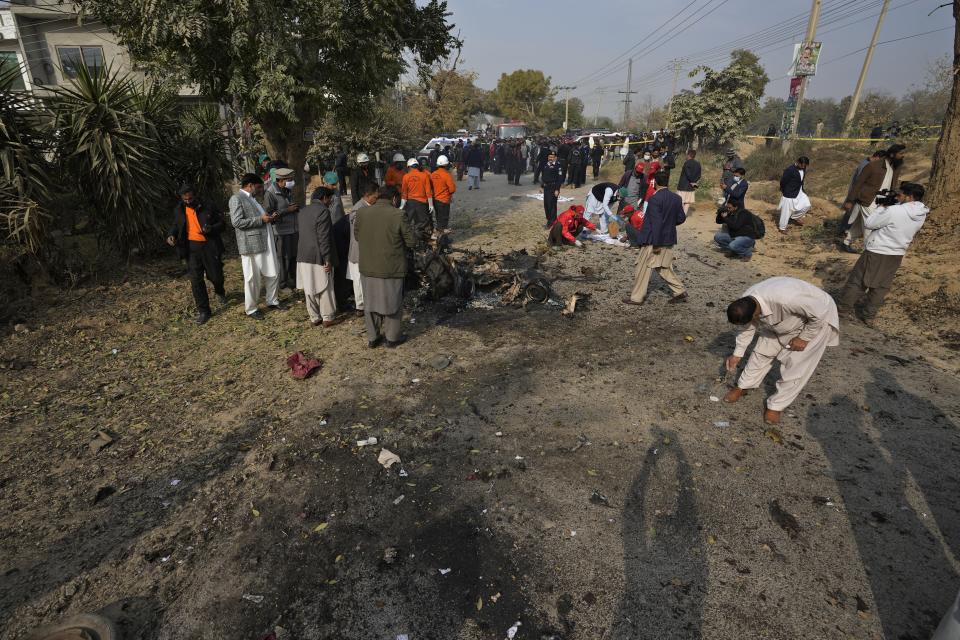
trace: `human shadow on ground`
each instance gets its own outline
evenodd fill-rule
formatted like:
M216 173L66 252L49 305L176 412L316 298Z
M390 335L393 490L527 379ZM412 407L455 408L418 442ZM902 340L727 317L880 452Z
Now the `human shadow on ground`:
M706 594L708 569L701 540L697 505L690 468L676 433L655 427L650 435L654 443L648 450L641 467L626 496L623 517L623 533L625 581L622 599L614 617L611 640L672 639L694 640L701 637L703 602Z
M958 452L957 427L936 405L907 391L890 372L873 367L866 391L868 414L846 395L835 395L829 404L810 409L807 428L824 449L843 499L865 571L870 582L877 615L886 638L901 640L928 639L954 596L959 577L949 562L960 549L960 512L956 498L960 489L956 463Z

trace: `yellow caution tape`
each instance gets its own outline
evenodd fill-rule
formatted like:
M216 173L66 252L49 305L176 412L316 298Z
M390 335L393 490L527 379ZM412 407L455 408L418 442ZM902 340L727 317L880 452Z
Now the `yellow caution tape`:
M828 138L806 137L796 137L791 140L825 141L861 142L882 142L889 139L885 138ZM747 138L774 140L781 140L782 138L778 136L770 136L748 135ZM934 141L940 139L937 137L932 138L917 139L914 141Z

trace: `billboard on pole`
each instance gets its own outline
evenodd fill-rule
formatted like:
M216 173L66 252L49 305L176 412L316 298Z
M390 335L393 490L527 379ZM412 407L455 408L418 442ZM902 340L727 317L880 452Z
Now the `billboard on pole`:
M795 43L791 67L787 75L795 77L814 76L816 73L817 66L820 55L822 42Z

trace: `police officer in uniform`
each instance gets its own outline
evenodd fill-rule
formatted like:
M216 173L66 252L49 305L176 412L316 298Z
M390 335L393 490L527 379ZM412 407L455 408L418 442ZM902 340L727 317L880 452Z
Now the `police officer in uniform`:
M545 228L551 228L557 218L557 202L560 188L563 182L563 170L557 159L557 153L551 149L547 157L547 162L543 168L542 175L542 180L544 208L546 219L546 223Z

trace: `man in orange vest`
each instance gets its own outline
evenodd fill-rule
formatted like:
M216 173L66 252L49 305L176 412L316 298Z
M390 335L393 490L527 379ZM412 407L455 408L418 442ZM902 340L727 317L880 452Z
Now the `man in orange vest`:
M405 159L402 153L396 153L392 159L392 164L387 168L384 181L386 185L394 186L399 192L402 188L402 183L405 172L404 167Z
M452 198L457 189L449 168L450 163L447 155L442 155L437 158L437 169L431 173L431 179L437 223L437 229L439 233L450 233L449 221Z
M433 232L432 217L434 212L433 191L430 173L421 167L417 158L412 158L407 161L408 171L402 180L401 197L401 207L404 211L407 222L416 237L423 241L429 240Z
M169 245L177 248L179 255L187 259L192 291L197 308L196 322L202 325L211 318L211 309L204 276L212 283L221 306L228 304L225 293L222 257L225 250L221 236L224 226L224 220L222 215L214 206L205 204L196 197L194 188L189 185L182 185L179 190L180 200L174 208L174 218L166 240Z

